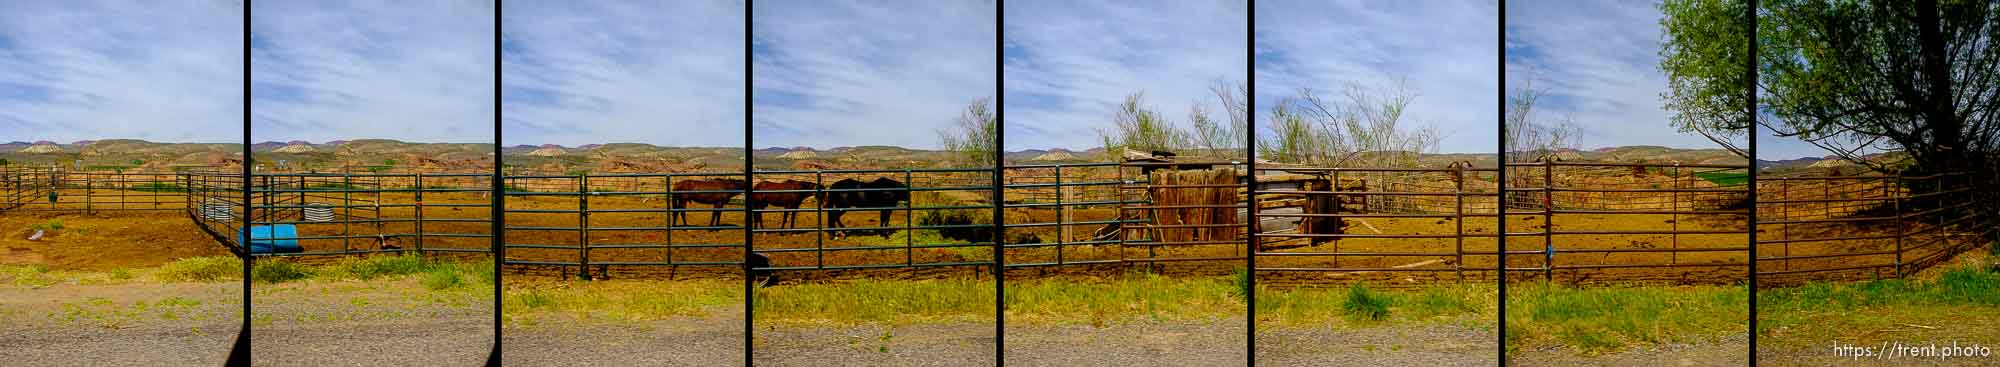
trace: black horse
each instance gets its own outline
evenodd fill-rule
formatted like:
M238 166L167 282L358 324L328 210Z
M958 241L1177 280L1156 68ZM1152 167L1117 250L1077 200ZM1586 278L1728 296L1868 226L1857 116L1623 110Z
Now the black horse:
M887 178L880 178L866 182L851 178L834 182L826 194L825 208L829 208L828 221L832 226L842 228L846 227L840 219L847 210L866 210L871 209L880 211L878 226L887 227L893 209L901 203L910 200L909 188L902 182ZM877 233L885 238L889 236L890 231L881 230ZM847 231L835 231L836 236L845 236Z

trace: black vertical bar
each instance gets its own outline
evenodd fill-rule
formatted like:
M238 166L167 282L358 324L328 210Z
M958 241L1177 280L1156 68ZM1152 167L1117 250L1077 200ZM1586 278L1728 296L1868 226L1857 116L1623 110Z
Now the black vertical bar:
M753 164L753 141L754 131L752 122L754 111L752 107L754 98L751 73L753 68L751 60L753 56L752 47L753 32L752 21L754 1L745 1L744 45L744 89L745 97L744 142L743 146L744 162L743 173L746 204L751 193ZM744 228L744 241L742 246L744 311L743 338L743 361L745 366L753 366L754 312L753 273L749 259L752 253L752 232L748 226L749 205L745 205L744 210L746 224Z
M1499 88L1496 89L1497 101L1497 130L1496 151L1497 155L1496 188L1496 269L1498 289L1496 346L1497 364L1503 367L1507 365L1506 341L1507 291L1507 232L1505 224L1507 220L1507 189L1508 155L1506 116L1507 95L1506 82L1506 54L1505 39L1506 9L1505 0L1501 0L1496 28L1496 44L1499 50L1497 58Z
M995 284L995 300L996 308L994 329L995 335L995 366L1005 366L1005 314L1006 310L1004 245L1005 241L1004 182L1005 164L1004 125L1004 0L1000 0L996 2L995 21L995 72L996 82L993 108L995 112L994 133L994 165L992 174L993 200L993 209L994 243L992 259Z
M250 196L249 189L252 126L251 119L251 76L252 70L250 41L251 35L251 4L245 1L242 8L243 84L244 91L243 102L242 141L242 175L240 183L245 211L243 216L244 226L238 232L238 253L242 266L242 323L238 336L226 361L227 366L248 366L250 362L250 342L252 325L251 294L251 280L252 260L247 239L248 229Z
M490 188L491 206L489 210L490 222L490 253L492 257L494 280L493 345L487 361L487 366L497 366L502 364L502 338L503 334L502 315L504 282L501 270L506 258L504 244L505 226L504 203L505 194L502 116L504 110L500 108L502 101L502 58L501 41L502 27L501 23L503 8L497 0L494 6L494 106L495 110L493 130L493 167Z
M1748 360L1750 365L1756 365L1757 345L1758 336L1757 291L1758 284L1757 267L1758 252L1757 245L1757 181L1759 168L1757 164L1757 136L1756 117L1758 74L1756 66L1758 47L1756 38L1758 26L1756 13L1759 5L1757 0L1749 0L1747 10L1749 23L1749 55L1746 60L1746 72L1749 82L1746 87L1746 115L1750 120L1747 145L1750 156L1749 183L1748 198L1752 204L1748 221L1749 251L1749 307Z
M1260 229L1257 204L1256 161L1255 97L1255 0L1247 4L1245 53L1246 61L1246 136L1246 165L1249 181L1246 192L1248 200L1246 241L1248 250L1246 254L1246 306L1246 365L1252 367L1256 365L1256 343L1257 325L1255 284L1257 274L1256 255L1259 250L1259 240L1257 235Z

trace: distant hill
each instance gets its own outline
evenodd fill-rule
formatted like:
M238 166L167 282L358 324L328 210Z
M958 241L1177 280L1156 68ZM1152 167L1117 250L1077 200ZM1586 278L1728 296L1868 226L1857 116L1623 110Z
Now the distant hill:
M449 143L421 143L382 139L356 139L317 143L302 141L253 143L256 161L273 165L282 160L288 169L333 171L343 167L417 167L447 171L480 171L492 169L491 144ZM740 170L743 165L743 149L731 147L666 147L637 143L604 143L574 147L515 145L502 149L510 171L569 173L582 171L605 172L706 172ZM0 158L18 165L73 165L80 159L87 168L163 168L194 166L236 167L241 160L239 144L193 143L161 143L127 139L110 139L67 144L15 141L0 143ZM758 169L863 169L944 167L953 165L950 152L889 146L852 146L818 149L803 147L768 147L752 150ZM1656 146L1626 146L1560 152L1565 160L1582 162L1744 164L1744 160L1722 149L1685 149ZM1010 164L1086 163L1111 161L1101 147L1079 151L1060 149L1023 149L1004 153ZM1758 160L1758 165L1768 171L1781 172L1833 166L1832 157L1802 157L1778 160ZM1455 153L1451 154L1426 154L1420 159L1426 166L1440 167L1456 161L1469 161L1480 167L1494 167L1495 158L1490 154ZM1872 154L1869 159L1900 160L1900 153ZM548 148L562 153L553 155L530 155Z
M53 164L65 167L75 166L80 162L84 168L99 169L154 169L165 170L180 167L212 166L217 167L239 167L241 144L200 143L160 143L129 139L107 139L63 144L43 141L34 143L12 142L0 145L0 158L17 165L45 166Z

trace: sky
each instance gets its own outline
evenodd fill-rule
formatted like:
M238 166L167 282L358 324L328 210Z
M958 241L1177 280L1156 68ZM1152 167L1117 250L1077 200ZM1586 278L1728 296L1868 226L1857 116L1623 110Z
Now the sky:
M1498 2L1490 0L1462 0L1454 1L1375 2L1363 1L1259 1L1257 7L1257 106L1260 126L1268 122L1268 112L1281 98L1296 96L1307 87L1323 98L1337 98L1346 85L1359 85L1385 93L1400 80L1415 96L1399 125L1414 128L1427 124L1435 126L1442 136L1438 151L1448 153L1495 152L1497 136L1498 100Z
M1580 148L1634 145L1658 145L1682 148L1717 148L1721 147L1696 133L1681 133L1667 122L1673 113L1664 108L1660 95L1667 90L1667 77L1659 67L1662 33L1659 21L1663 16L1653 1L1541 1L1520 0L1507 2L1507 82L1510 89L1531 81L1536 89L1547 89L1545 117L1572 116L1580 129ZM1763 159L1783 159L1825 155L1825 151L1797 141L1766 137L1761 139L1758 154ZM1747 137L1735 138L1738 147L1746 145Z
M252 131L254 141L308 140L319 144L332 140L379 138L418 142L491 143L495 113L494 4L492 0L363 0L359 1L257 1L252 3L251 45Z
M1222 116L1223 108L1209 88L1216 83L1240 84L1247 82L1248 8L1242 1L1196 0L1125 2L1098 1L1011 0L1005 10L1005 140L1008 150L1063 148L1078 150L1102 147L1099 131L1114 128L1115 109L1129 94L1143 92L1146 104L1181 126L1191 126L1187 116L1195 104L1205 105L1212 115Z
M948 126L975 100L993 97L997 88L995 56L995 2L988 0L918 1L799 1L757 1L753 7L751 48L754 143L757 147L830 147L868 145L887 145L931 149L939 148L937 131Z
M738 0L692 0L688 1L593 1L589 2L523 1L504 2L502 16L502 109L504 139L508 145L558 144L572 147L585 144L637 142L666 146L738 146L742 145L744 106L744 4Z
M173 0L169 1L0 1L0 142L48 140L65 143L81 140L128 138L165 142L240 142L243 111L242 3L238 1Z

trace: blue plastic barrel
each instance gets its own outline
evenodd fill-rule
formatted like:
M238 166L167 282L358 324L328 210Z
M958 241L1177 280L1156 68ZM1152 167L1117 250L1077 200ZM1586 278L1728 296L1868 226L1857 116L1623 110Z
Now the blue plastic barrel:
M298 243L297 239L298 235L294 226L290 224L279 224L268 226L251 226L249 233L250 240L244 241L239 237L239 242L248 244L251 253L296 253L303 252L303 248Z

